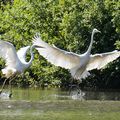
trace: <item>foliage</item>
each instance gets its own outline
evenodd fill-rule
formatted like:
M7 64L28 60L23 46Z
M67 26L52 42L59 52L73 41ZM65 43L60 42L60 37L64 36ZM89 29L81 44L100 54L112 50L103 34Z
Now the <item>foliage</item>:
M14 0L14 3L12 4L3 5L0 11L0 29L1 39L12 42L15 46L17 50L21 47L32 44L32 38L38 31L41 35L42 39L50 44L54 44L58 47L62 49L75 52L79 54L85 52L90 42L90 37L92 29L95 28L99 29L103 33L101 34L95 35L95 41L92 50L92 54L96 53L112 51L116 48L120 49L120 41L119 43L120 35L120 22L119 24L120 18L119 11L120 5L118 1L108 0L101 1L97 0L64 0ZM36 50L35 58L32 65L29 70L25 74L24 80L20 76L17 82L29 85L35 84L40 85L44 87L45 85L49 86L60 86L58 85L66 86L71 81L71 77L68 71L64 69L50 64L45 59L38 55ZM120 75L119 73L120 69L120 64L119 59L114 62L108 65L105 69L98 71L95 70L91 71L91 76L83 81L82 85L89 87L105 88L106 86L109 88L119 88L120 84L120 79L119 81ZM28 60L30 57L28 54Z

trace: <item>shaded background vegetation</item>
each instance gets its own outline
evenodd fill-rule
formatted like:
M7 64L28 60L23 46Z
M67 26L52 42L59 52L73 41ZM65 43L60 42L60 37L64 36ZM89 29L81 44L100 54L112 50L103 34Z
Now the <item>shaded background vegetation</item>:
M9 0L5 0L7 1L2 0L0 3L0 38L3 40L12 42L15 46L17 50L22 47L28 45L32 45L32 38L38 31L41 35L42 39L50 44L54 44L58 47L65 50L75 52L79 54L84 53L87 49L90 42L90 38L93 28L96 28L102 32L102 34L96 34L94 40L95 41L92 48L92 54L106 52L111 51L115 49L119 49L120 47L120 4L118 0L100 0L102 1L96 0L13 0L15 1ZM41 56L35 50L35 58L31 67L25 72L24 76L19 76L14 83L23 86L35 86L33 85L42 86L53 86L68 87L69 84L72 78L68 70L52 65L49 63ZM98 89L120 89L120 61L118 58L117 60L107 65L105 69L99 70L95 70L91 71L91 76L86 79L84 79L80 86L89 88ZM4 68L3 59L0 62L0 69ZM1 78L1 82L5 79ZM28 53L28 60L30 57Z

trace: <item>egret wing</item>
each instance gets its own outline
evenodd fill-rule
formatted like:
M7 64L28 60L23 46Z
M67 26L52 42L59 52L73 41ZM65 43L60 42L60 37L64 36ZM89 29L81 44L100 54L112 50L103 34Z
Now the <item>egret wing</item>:
M6 66L13 66L18 63L16 62L20 62L19 61L15 48L11 43L4 41L0 40L0 57L2 57L6 62Z
M98 69L100 69L106 65L110 62L114 61L116 59L120 56L120 51L115 50L115 51L105 53L92 55L90 56L90 60L87 66L87 70Z
M55 65L58 66L68 69L70 69L79 65L80 63L80 56L72 52L68 52L60 49L54 46L52 46L41 40L40 36L35 36L34 39L33 44L38 45L44 47L42 48L35 48L38 50L39 54L43 56L45 58L50 62Z
M17 52L18 57L22 62L26 62L26 54L28 50L30 47L31 46L28 46L20 48Z

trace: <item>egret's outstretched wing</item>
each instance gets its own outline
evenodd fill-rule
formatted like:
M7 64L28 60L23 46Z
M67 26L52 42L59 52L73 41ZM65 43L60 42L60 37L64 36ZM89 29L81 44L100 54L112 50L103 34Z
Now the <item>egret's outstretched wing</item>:
M44 48L35 48L38 50L39 54L43 56L45 58L50 62L55 65L58 66L68 69L70 69L79 65L80 63L80 59L79 55L78 55L74 53L65 51L58 48L54 46L52 46L41 40L40 36L36 35L38 36L36 36L32 39L34 40L33 43L33 44L42 46Z
M31 46L28 46L20 48L17 52L18 57L22 62L26 62L26 54L28 50L30 47Z
M115 50L115 51L105 53L101 54L97 54L93 55L90 56L90 60L87 66L87 70L98 69L100 69L110 62L111 62L116 59L120 56L120 51Z
M0 57L2 57L6 62L6 66L14 66L18 61L19 63L19 61L15 48L11 43L4 41L0 40Z

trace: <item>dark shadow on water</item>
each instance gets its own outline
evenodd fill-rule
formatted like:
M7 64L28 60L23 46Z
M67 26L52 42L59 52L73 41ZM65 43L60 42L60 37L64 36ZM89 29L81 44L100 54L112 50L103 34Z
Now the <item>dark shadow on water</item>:
M86 92L84 93L86 93L85 98L87 100L120 100L120 92L118 91L89 91L91 92L88 91Z

